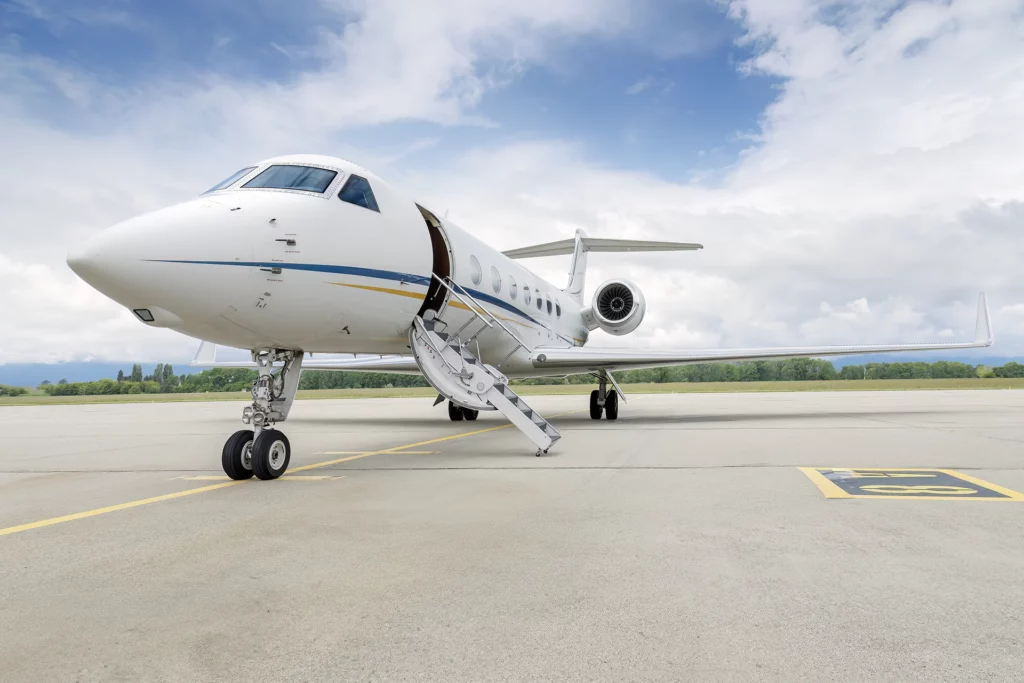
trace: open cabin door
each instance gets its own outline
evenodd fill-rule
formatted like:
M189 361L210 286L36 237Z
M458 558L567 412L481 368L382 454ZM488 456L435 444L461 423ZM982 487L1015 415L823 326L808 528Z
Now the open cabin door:
M422 215L429 231L431 241L433 257L432 264L433 273L441 278L454 278L453 266L454 262L450 244L441 222L432 212L417 204L417 207ZM422 317L426 311L433 310L438 318L447 304L450 295L448 289L440 284L436 279L431 279L427 294L417 316Z

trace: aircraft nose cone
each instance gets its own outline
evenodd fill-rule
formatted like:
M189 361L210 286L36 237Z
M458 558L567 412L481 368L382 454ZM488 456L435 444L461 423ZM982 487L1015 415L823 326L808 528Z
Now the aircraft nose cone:
M248 234L250 225L224 207L210 207L194 202L170 207L132 218L101 231L67 253L66 260L69 268L94 289L134 312L140 320L157 327L181 328L185 322L204 324L248 293L248 268L215 269L191 264L207 261L251 261L251 249L245 251L246 242L233 236Z
M92 244L92 239L68 251L66 263L73 272L84 280L91 283L100 269L100 255L98 251Z
M113 294L108 290L119 280L120 272L117 254L107 233L103 232L90 238L68 252L66 261L70 269L83 280L109 297Z

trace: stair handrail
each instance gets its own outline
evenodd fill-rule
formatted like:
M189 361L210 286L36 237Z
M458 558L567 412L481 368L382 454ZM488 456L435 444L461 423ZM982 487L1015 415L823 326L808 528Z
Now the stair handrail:
M466 297L489 316L493 322L497 324L522 347L531 352L534 351L505 325L499 319L477 300L463 287L449 278L441 278L435 274L433 274L435 278L452 293L483 322L489 327L493 327L477 310L466 301L452 285L462 290Z

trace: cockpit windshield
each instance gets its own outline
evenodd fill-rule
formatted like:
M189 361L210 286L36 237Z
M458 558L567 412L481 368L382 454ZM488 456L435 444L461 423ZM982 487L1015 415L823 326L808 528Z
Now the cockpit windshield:
M258 188L294 190L318 193L324 193L328 187L337 175L336 171L312 167L289 165L272 165L241 187L246 188Z
M204 194L220 190L230 186L248 174L256 168L255 166L249 166L238 171L206 191Z

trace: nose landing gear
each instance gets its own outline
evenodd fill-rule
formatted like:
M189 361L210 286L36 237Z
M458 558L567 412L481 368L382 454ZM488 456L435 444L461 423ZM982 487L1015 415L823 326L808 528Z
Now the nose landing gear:
M240 430L229 437L222 450L222 466L228 477L234 480L245 480L255 475L260 480L276 479L285 473L290 462L291 449L289 439L280 431L272 427L275 423L286 419L297 391L303 355L302 351L257 350L252 353L259 374L252 388L252 404L243 409L242 422L253 425L253 430ZM281 364L275 373L274 362Z

